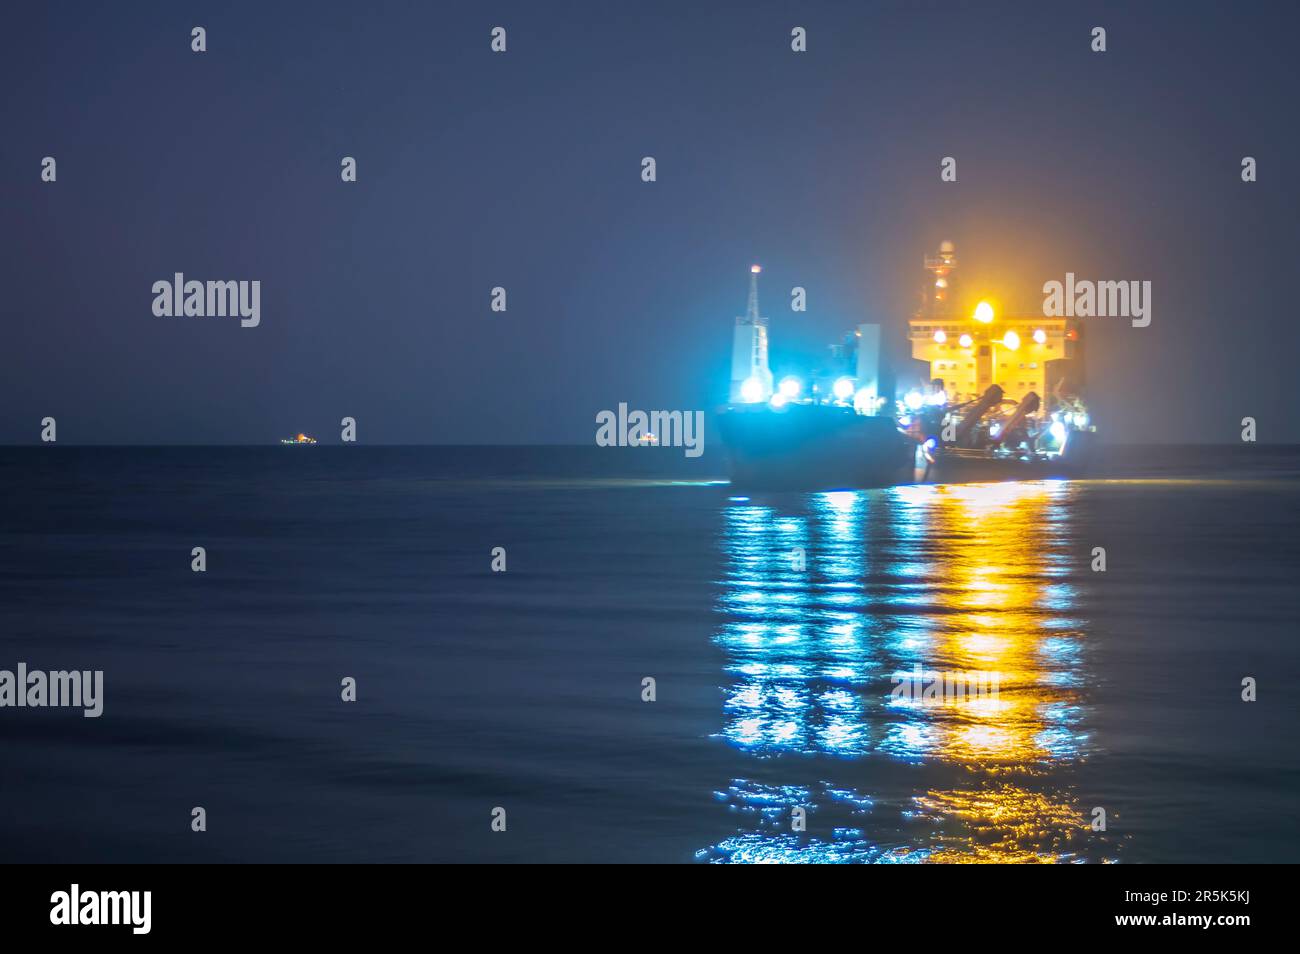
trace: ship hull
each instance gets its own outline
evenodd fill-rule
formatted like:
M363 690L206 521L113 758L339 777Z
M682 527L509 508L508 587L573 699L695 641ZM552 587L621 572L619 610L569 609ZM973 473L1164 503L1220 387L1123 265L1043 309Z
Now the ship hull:
M1064 453L1050 458L1024 459L1012 456L998 456L986 451L943 448L930 462L918 448L911 480L916 483L958 483L1078 478L1087 473L1090 465L1094 435L1089 432L1077 432L1072 435Z
M732 484L738 488L815 490L887 486L909 481L912 475L912 443L899 433L893 420L887 417L869 417L856 414L849 408L821 405L791 405L778 410L762 405L731 407L720 416L719 425L728 453Z
M1048 458L1001 457L989 451L941 448L931 461L916 443L899 432L894 421L887 416L869 417L856 414L850 409L824 405L795 405L778 410L761 405L728 408L719 418L720 431L727 448L732 485L740 489L785 490L818 490L879 487L915 483L958 483L1076 478L1087 473L1095 434L1088 432L1073 432L1064 453Z

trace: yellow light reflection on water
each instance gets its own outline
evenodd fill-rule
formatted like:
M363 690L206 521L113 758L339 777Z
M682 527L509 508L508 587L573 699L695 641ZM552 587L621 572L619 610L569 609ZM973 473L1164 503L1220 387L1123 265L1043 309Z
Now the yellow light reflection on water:
M725 508L722 544L727 569L719 609L724 619L716 638L727 657L723 739L755 759L756 775L773 776L835 759L854 784L842 786L854 807L841 828L794 837L770 807L757 831L743 831L700 853L712 860L965 861L1074 860L1089 843L1084 811L1068 793L1070 772L1086 752L1083 627L1075 606L1076 588L1062 580L1076 563L1079 545L1072 535L1069 483L1043 482L921 487L814 495L781 505L748 500ZM921 673L979 675L986 692L966 697L896 698L897 680ZM784 778L761 782L733 780L731 792L792 790ZM812 797L834 770L819 769L794 788ZM789 558L793 546L805 550L806 570ZM925 787L917 789L914 765L927 766Z

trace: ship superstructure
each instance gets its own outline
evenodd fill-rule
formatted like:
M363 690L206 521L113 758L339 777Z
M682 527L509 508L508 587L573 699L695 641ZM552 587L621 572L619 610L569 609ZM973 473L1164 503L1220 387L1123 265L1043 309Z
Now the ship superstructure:
M908 324L913 358L928 362L931 381L941 380L950 402L958 403L979 397L993 385L1001 387L1005 400L1021 402L1031 393L1050 398L1059 395L1079 395L1084 382L1081 334L1077 319L1036 315L1002 315L987 301L971 303L967 312L956 295L956 261L953 243L944 241L937 257L925 257L925 267L933 276L927 300Z

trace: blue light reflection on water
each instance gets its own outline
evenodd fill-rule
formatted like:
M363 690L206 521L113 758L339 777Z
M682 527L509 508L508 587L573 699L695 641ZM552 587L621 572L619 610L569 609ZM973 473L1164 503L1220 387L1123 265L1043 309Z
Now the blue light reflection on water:
M1072 537L1068 482L910 487L729 501L723 516L724 573L716 642L726 656L721 740L756 760L767 786L789 796L759 827L743 828L700 853L711 861L1076 860L1088 833L1084 811L1069 794L1069 769L1089 753L1085 621L1079 617L1077 586L1068 579L1078 568L1080 544ZM975 699L899 699L892 691L899 678L918 670L928 673L978 673L993 680L997 690ZM854 780L836 787L873 808L842 819L827 778ZM791 808L808 809L808 832L791 831ZM786 769L799 786L770 785ZM734 780L730 790L740 800L746 781ZM837 823L815 823L819 810Z

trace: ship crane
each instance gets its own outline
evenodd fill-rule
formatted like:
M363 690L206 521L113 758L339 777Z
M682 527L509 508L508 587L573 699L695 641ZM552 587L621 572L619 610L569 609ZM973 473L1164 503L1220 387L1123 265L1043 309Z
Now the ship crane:
M1003 444L1008 441L1009 437L1022 428L1028 415L1035 413L1039 409L1041 401L1037 393L1030 391L1020 403L1009 419L1003 424L998 437L993 440L994 445Z
M974 429L983 415L1003 401L1003 390L998 384L992 384L980 398L968 405L963 414L962 419L956 430L954 443L958 446L966 446Z

